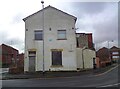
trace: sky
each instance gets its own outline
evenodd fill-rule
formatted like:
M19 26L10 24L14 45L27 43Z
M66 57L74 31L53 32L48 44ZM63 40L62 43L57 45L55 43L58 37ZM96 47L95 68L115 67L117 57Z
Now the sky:
M101 3L101 0L68 0L64 1L60 0L44 0L44 5L46 8L49 4L50 5L54 7L77 17L76 28L78 28L77 31L79 33L93 33L93 41L95 45L95 48L99 49L100 48L104 46L107 47L109 42L109 47L112 47L113 45L118 46L118 5L117 0L109 0L105 1L103 0ZM21 54L23 51L24 53L24 47L25 29L25 24L23 20L22 19L42 9L41 0L2 0L0 4L0 12L1 10L0 18L1 22L0 20L0 44L4 43L5 44L9 45L19 50Z

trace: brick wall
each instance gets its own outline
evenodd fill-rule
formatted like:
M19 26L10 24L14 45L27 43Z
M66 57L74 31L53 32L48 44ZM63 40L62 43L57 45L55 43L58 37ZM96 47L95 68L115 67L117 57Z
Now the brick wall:
M2 59L2 67L7 67L11 66L15 64L18 57L19 52L17 52L19 51L10 46L3 44L1 45L2 49L2 55L1 53Z

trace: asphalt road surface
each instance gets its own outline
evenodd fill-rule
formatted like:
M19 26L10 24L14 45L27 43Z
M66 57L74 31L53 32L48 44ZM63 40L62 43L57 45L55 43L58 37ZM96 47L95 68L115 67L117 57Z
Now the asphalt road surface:
M78 76L70 77L53 78L49 78L45 79L46 78L40 79L25 79L5 80L2 81L2 87L118 87L119 84L120 86L120 82L118 80L118 69L120 69L120 68L116 67L114 68L113 68L101 74L94 75L92 74Z

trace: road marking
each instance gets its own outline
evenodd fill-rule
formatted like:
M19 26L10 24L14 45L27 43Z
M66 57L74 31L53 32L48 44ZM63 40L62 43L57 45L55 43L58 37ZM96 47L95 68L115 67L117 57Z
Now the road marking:
M117 84L112 84L101 86L99 87L109 87L114 86L118 86L120 83L115 83Z
M118 64L118 65L114 67L103 73L101 73L94 76L100 76L105 74L113 70L119 66L120 64Z

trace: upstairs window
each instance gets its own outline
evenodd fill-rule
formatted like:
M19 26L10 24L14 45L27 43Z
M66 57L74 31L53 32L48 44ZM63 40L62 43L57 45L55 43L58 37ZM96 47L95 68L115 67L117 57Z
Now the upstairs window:
M34 30L35 40L43 40L43 31L41 30L36 30L35 32Z
M112 52L113 56L115 54L120 54L117 52Z
M58 40L66 40L66 30L58 30Z

